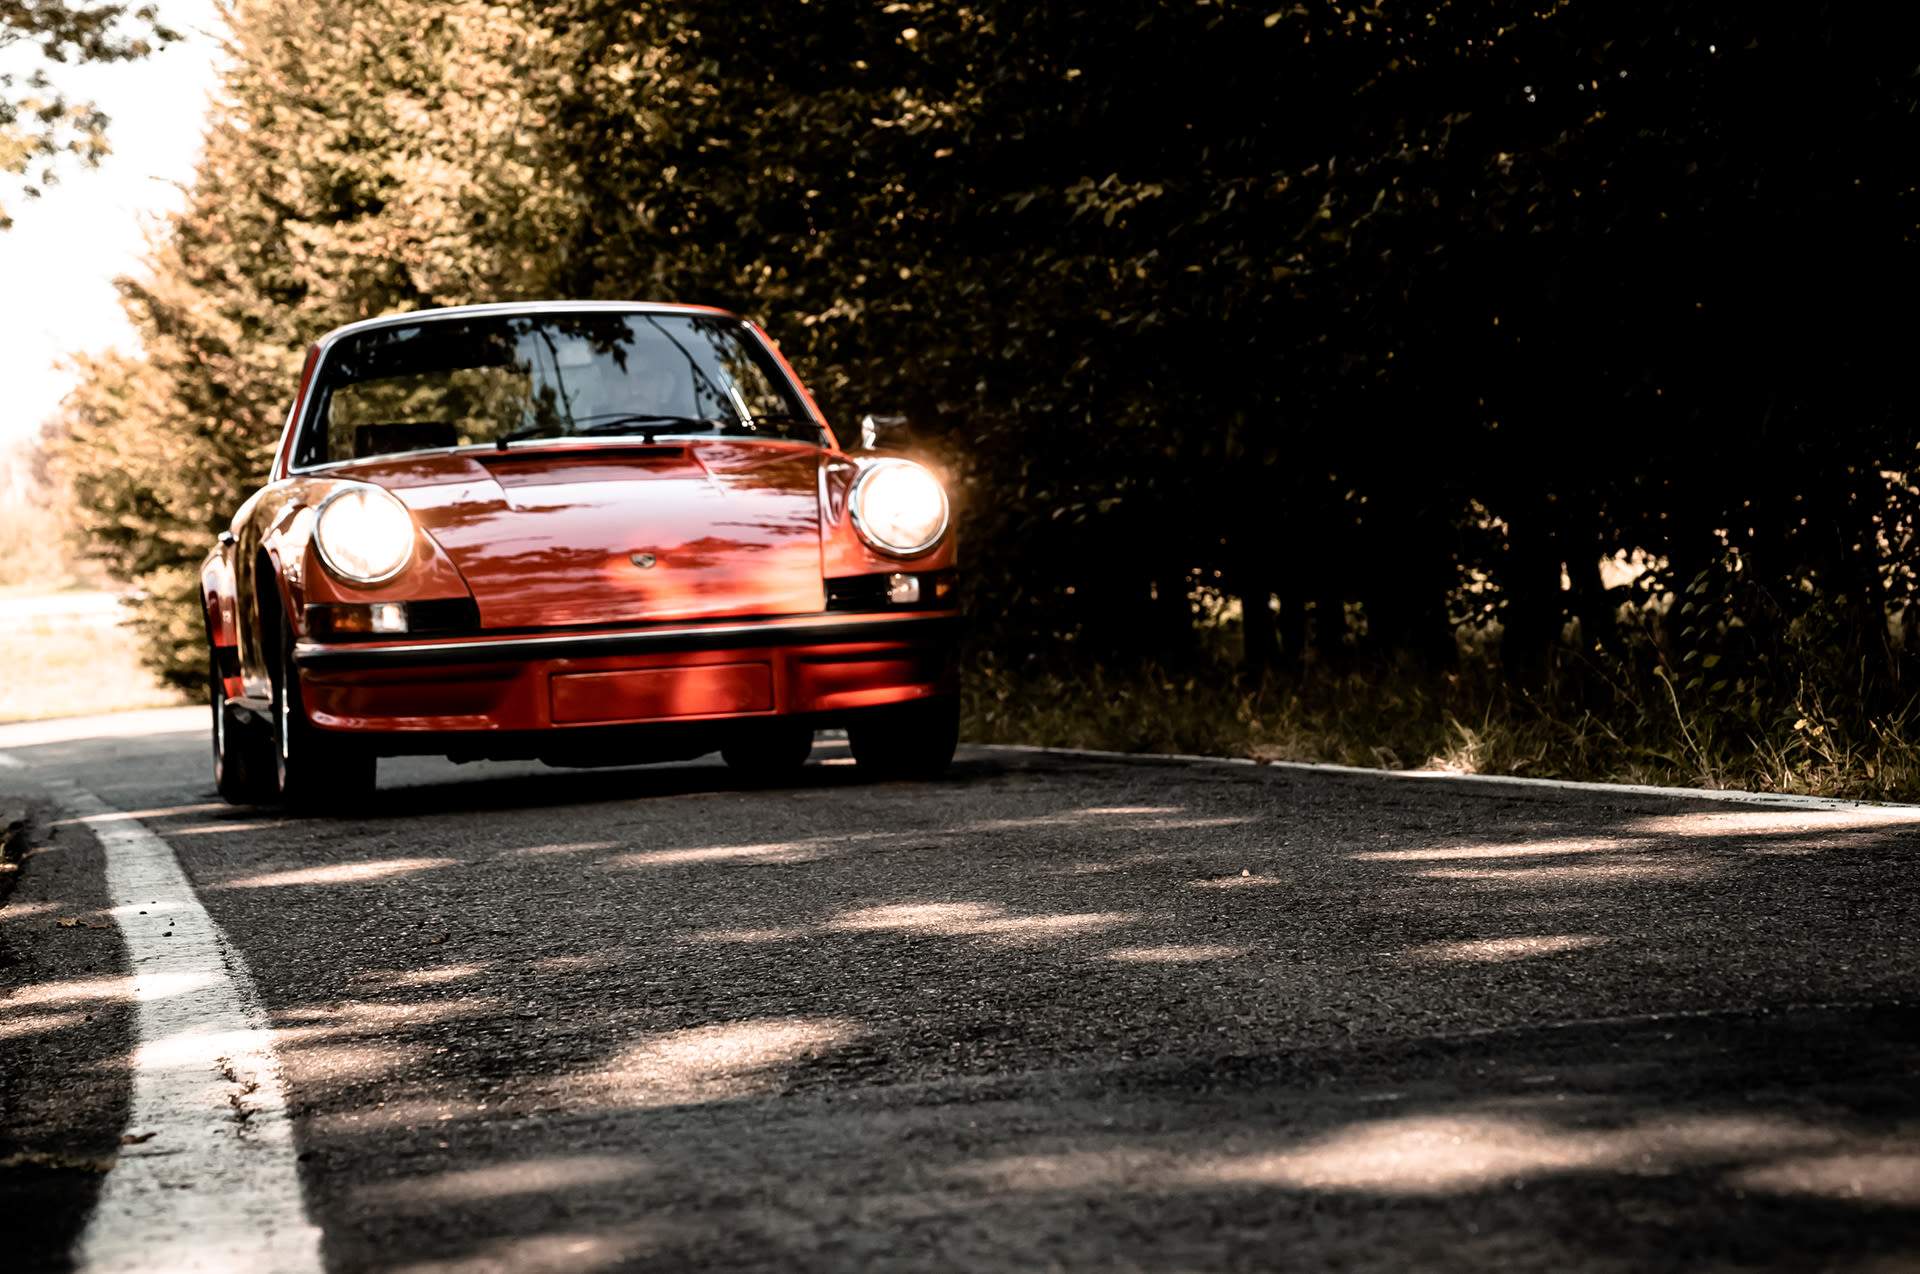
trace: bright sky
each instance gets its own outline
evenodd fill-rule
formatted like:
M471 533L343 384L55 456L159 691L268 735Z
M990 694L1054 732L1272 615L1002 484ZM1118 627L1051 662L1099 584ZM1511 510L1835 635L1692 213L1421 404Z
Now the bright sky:
M35 201L8 190L6 202L16 221L0 241L0 454L34 434L72 384L72 377L53 365L72 352L135 345L111 280L138 267L149 229L163 213L180 206L179 184L190 179L215 78L222 24L213 0L158 0L162 19L186 38L141 62L51 68L55 81L72 99L92 99L112 118L108 136L114 152L96 169L63 165L60 182ZM22 64L17 45L8 58L9 66Z

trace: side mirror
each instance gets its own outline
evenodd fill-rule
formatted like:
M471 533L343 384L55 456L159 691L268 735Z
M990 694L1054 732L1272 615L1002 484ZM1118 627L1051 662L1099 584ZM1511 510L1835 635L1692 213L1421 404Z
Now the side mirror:
M867 414L860 419L859 450L873 450L883 445L896 445L903 442L908 431L908 419L902 415L889 415Z

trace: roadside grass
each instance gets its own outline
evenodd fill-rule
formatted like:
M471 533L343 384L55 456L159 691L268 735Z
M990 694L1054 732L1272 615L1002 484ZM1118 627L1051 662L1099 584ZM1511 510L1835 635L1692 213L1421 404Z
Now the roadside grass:
M185 701L177 691L161 685L141 663L139 638L113 613L37 612L28 607L8 608L0 624L0 722L38 719L174 705Z
M1265 759L1888 800L1920 800L1920 702L1878 711L1842 711L1806 681L1788 693L1732 705L1689 694L1656 669L1635 675L1622 667L1568 671L1529 691L1514 687L1491 660L1467 651L1458 667L1441 673L1395 664L1303 668L1250 683L1224 658L1176 670L1149 663L1078 671L1008 670L987 656L973 659L965 689L963 736L972 741L1254 757Z

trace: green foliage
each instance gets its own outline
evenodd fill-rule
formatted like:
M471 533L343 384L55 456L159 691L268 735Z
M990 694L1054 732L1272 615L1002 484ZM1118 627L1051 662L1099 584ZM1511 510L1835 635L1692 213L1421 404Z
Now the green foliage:
M1420 691L1422 732L1389 745L1407 761L1465 742L1448 720L1579 721L1577 755L1747 777L1763 755L1785 776L1864 756L1901 723L1916 675L1902 620L1915 590L1916 414L1902 327L1885 316L1914 283L1919 98L1909 63L1920 12L1856 13L1835 3L1478 4L1417 12L1363 4L802 0L779 16L719 0L553 0L538 7L459 0L245 1L235 8L235 60L189 205L126 297L146 342L141 360L99 362L71 406L59 443L97 552L152 593L156 660L189 675L185 586L200 549L264 468L305 342L339 321L421 305L547 295L713 301L762 318L836 419L903 410L959 476L972 606L994 685L1044 684L1151 661L1222 711L1242 701L1209 643L1233 632L1249 677L1347 695L1362 669L1394 686L1484 684L1484 693ZM1835 723L1851 749L1819 762L1817 745L1796 719Z
M1798 681L1736 699L1688 693L1665 676L1656 656L1623 662L1608 658L1556 672L1542 684L1522 691L1493 663L1474 658L1446 673L1412 663L1368 658L1339 671L1316 665L1248 680L1223 661L1190 664L1177 672L1151 662L1116 665L1069 663L1011 671L995 658L981 659L965 686L964 737L975 740L1146 752L1217 755L1466 773L1706 787L1868 799L1913 800L1920 792L1920 696L1892 705L1865 704L1845 694L1847 669L1831 666L1831 632L1822 632L1795 651L1808 671Z

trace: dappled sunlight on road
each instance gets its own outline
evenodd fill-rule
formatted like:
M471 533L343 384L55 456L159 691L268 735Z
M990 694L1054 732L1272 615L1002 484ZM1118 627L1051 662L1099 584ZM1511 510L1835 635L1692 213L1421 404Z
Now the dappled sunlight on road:
M404 1132L504 1113L503 1108L469 1096L419 1095L420 1084L395 1085L382 1090L386 1095L377 1099L355 1100L364 1096L358 1084L329 1085L325 1071L316 1069L309 1078L301 1062L303 1081L319 1090L317 1096L329 1100L329 1107L309 1116L306 1125L315 1137L346 1138Z
M576 1080L590 1101L614 1101L631 1108L677 1105L737 1098L760 1092L778 1091L785 1067L852 1042L864 1031L851 1019L830 1017L759 1018L658 1034L610 1058L591 1075Z
M1015 914L998 904L982 902L928 901L876 905L842 912L816 925L800 927L722 928L696 931L679 935L678 942L696 944L754 944L787 941L814 935L844 934L848 935L885 934L949 937L981 937L1005 945L1020 945L1092 933L1138 921L1137 913L1106 912Z
M1066 813L1019 818L988 820L966 824L954 830L962 832L998 832L1088 825L1088 818L1095 816L1135 815L1131 810L1083 810ZM1163 831L1234 827L1248 825L1261 820L1256 816L1231 816L1175 818L1156 815L1152 817L1133 817L1130 822L1103 825L1102 830Z
M191 994L210 985L215 980L201 974L156 972L147 974L50 981L17 987L0 1004L0 1039L35 1036L83 1025L101 1008L153 1002Z
M1920 1208L1920 1129L1907 1129L1886 1138L1887 1149L1787 1156L1773 1163L1741 1171L1731 1179L1738 1187L1784 1195L1804 1195L1890 1208Z
M242 889L332 885L348 885L372 883L394 877L458 865L460 860L445 857L423 858L399 858L345 863L305 868L298 868L228 879L212 887L226 889Z
M46 825L51 829L73 826L93 826L134 821L153 824L180 817L218 813L231 814L233 809L222 801L188 805L148 808L72 817L52 820Z
M1082 829L1091 835L1148 834L1249 826L1262 821L1259 816L1171 817L1184 807L1172 806L1093 807L1023 817L968 821L939 826L889 831L859 831L777 841L650 849L635 848L605 861L608 866L622 868L672 867L701 864L785 864L810 862L865 850L920 846L983 834ZM1138 851L1115 861L1122 866L1158 861L1161 855ZM1108 864L1086 863L1074 869L1089 874L1112 869ZM509 852L527 854L556 851L529 849Z
M457 998L411 1002L350 1001L334 1005L287 1009L276 1015L286 1025L279 1025L274 1032L279 1039L295 1044L365 1033L382 1034L425 1024L460 1019L481 1019L497 1014L504 1006L500 998L489 996L469 996Z
M1546 935L1542 936L1474 939L1432 943L1409 949L1405 954L1411 960L1422 963L1497 963L1543 956L1558 955L1603 945L1610 940L1596 935Z
M1794 1165L1812 1162L1794 1156L1842 1143L1843 1133L1778 1115L1708 1115L1652 1116L1571 1126L1530 1110L1525 1102L1511 1102L1477 1108L1358 1121L1297 1144L1215 1151L1147 1145L1063 1154L1013 1154L959 1166L953 1173L1002 1190L1049 1192L1204 1190L1224 1187L1409 1196L1449 1195L1512 1186L1546 1177L1598 1173L1641 1177L1701 1166L1736 1169L1732 1184L1787 1181ZM1899 1156L1909 1173L1920 1157ZM1825 1180L1839 1179L1847 1170L1833 1168ZM1809 1169L1804 1180L1822 1180L1818 1170Z
M277 1014L272 1038L284 1059L298 1068L309 1100L325 1094L351 1093L382 1082L416 1083L445 1048L438 1045L456 1025L496 1020L508 1007L498 996L472 995L421 1001L348 1000L337 1004L292 1007ZM383 985L402 985L388 977Z
M1691 1159L1762 1154L1814 1144L1823 1139L1819 1132L1780 1120L1732 1117L1691 1117L1626 1129L1561 1127L1547 1119L1492 1111L1454 1115L1412 1116L1354 1125L1300 1147L1278 1152L1205 1157L1175 1166L1175 1178L1187 1186L1220 1183L1398 1194L1450 1193L1558 1173L1583 1170L1619 1171L1669 1169Z
M620 843L612 841L583 841L554 843L515 848L506 852L514 856L529 857L544 857L596 852L618 848Z
M718 766L396 790L364 818L249 825L147 797L222 922L242 936L298 1119L307 1188L318 1212L366 1223L352 1262L418 1269L675 1267L716 1224L748 1237L768 1269L841 1231L941 1235L1110 1233L1114 1221L1175 1236L1195 1215L1377 1217L1423 1252L1464 1215L1502 1220L1462 1261L1486 1268L1516 1250L1584 1255L1549 1219L1581 1199L1659 1219L1706 1214L1717 1236L1744 1234L1760 1208L1827 1243L1867 1209L1919 1208L1898 1024L1880 1025L1904 966L1890 908L1842 917L1809 885L1867 866L1895 871L1883 826L1727 819L1699 835L1669 804L1602 813L1425 787L1361 819L1358 793L1258 772L1146 777L1132 766L1077 771L1071 788L1011 768L942 784L858 787L810 774L768 793L733 786ZM110 1040L86 1021L130 1014L136 979L52 977L0 1003L0 1041ZM113 936L53 919L97 914L75 904L38 914L50 941L104 946ZM451 1238L444 1249L379 1241L431 1223ZM1708 922L1736 883L1752 923ZM1146 1246L1142 1267L1181 1268L1179 1243ZM1880 1041L1849 1080L1850 1053L1823 1041ZM1085 1248L1088 1266L1123 1265L1127 1251ZM89 850L83 835L57 847L61 865ZM1837 963L1835 933L1866 935Z
M1430 880L1467 881L1499 887L1533 888L1586 884L1617 885L1652 884L1703 879L1717 873L1712 863L1695 859L1639 859L1511 868L1434 868L1415 873L1421 878Z
M1643 816L1625 820L1626 831L1639 836L1678 838L1721 838L1788 833L1850 832L1879 830L1920 825L1920 808L1887 806L1807 810L1797 809L1732 809Z
M1615 852L1655 847L1651 845L1622 838L1540 842L1536 841L1381 851L1358 852L1349 856L1354 862L1409 862L1499 859Z
M432 1050L424 1045L376 1041L311 1039L302 1036L290 1041L281 1033L276 1033L276 1039L285 1049L290 1043L313 1081L328 1087L358 1086L388 1079L404 1078L432 1057Z
M1167 944L1163 945L1115 948L1105 953L1104 958L1115 962L1139 964L1175 964L1198 963L1234 959L1249 954L1249 947L1211 944Z
M431 986L469 979L483 974L488 966L478 964L458 964L415 970L373 970L356 973L354 983L368 990L376 991Z
M659 1245L666 1227L655 1222L641 1225L552 1232L525 1237L496 1239L475 1244L472 1250L456 1258L405 1263L386 1267L394 1274L474 1274L478 1271L511 1271L515 1274L565 1274L631 1267L633 1261Z
M276 821L251 822L241 821L232 821L188 826L179 828L168 828L165 833L169 837L181 837L253 832L284 825Z
M614 951L601 951L589 953L563 954L545 956L534 959L530 965L533 970L544 973L557 973L587 971L612 967L620 963L623 958L622 954Z
M1127 913L1013 915L997 904L966 902L929 902L892 904L849 911L827 922L824 928L854 932L890 931L957 936L987 936L1020 939L1086 932L1126 924L1137 917Z
M0 1005L0 1039L5 1039L40 1034L77 1025L87 1019L85 1014L78 1012L35 1013L15 1014L5 1013L6 1005Z
M1244 871L1238 874L1188 881L1188 888L1214 890L1257 889L1282 886L1290 883L1283 878L1267 874Z
M364 1201L381 1204L430 1205L505 1198L626 1182L652 1173L648 1160L637 1155L556 1155L425 1174L360 1187L353 1192Z
M22 1004L43 1005L93 1001L116 1001L126 1003L157 1000L193 992L211 984L212 977L195 973L150 973L45 982L18 988L4 1001L0 1001L0 1010Z
M0 910L0 924L16 923L45 916L61 909L58 903L45 901L37 902L24 902L12 901Z
M624 868L642 868L720 862L767 863L796 863L813 861L832 853L842 844L874 838L856 836L843 838L818 838L806 841L793 841L634 852L622 854L607 861L609 866Z

